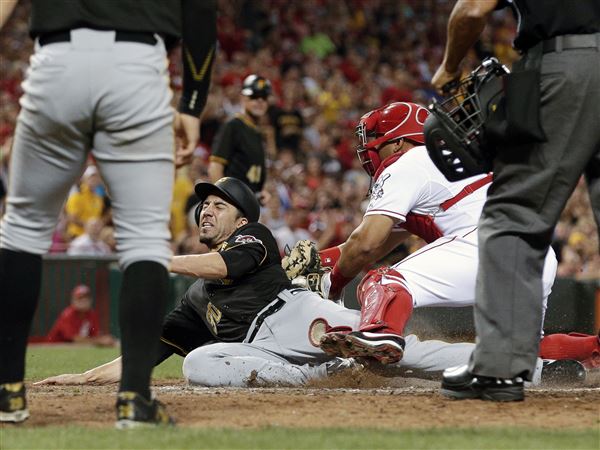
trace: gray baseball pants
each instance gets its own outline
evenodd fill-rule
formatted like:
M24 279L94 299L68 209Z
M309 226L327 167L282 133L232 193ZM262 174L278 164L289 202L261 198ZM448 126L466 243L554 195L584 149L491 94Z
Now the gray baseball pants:
M309 381L327 376L327 364L333 359L318 347L318 343L311 340L311 327L316 320L323 319L331 326L346 326L357 329L360 318L360 313L323 299L315 293L304 290L290 290L278 294L287 303L278 311L265 319L252 342L211 344L195 349L186 356L183 366L184 377L191 383L208 386L246 386L249 379L258 384L302 385ZM473 348L472 343L461 343L451 344L438 340L422 341L410 334L406 339L405 356L398 366L422 372L438 372L450 367L467 363ZM253 335L254 323L248 332L248 336Z
M71 41L40 46L37 42L23 86L24 91L13 144L6 212L0 225L0 247L39 255L46 253L51 243L51 237L69 190L82 174L89 152L93 154L112 201L115 235L121 264L123 268L136 261L155 261L167 266L171 255L168 224L174 174L174 141L172 127L173 116L165 47L158 36L156 45L128 42L115 42L115 31L100 31L81 28L71 31Z

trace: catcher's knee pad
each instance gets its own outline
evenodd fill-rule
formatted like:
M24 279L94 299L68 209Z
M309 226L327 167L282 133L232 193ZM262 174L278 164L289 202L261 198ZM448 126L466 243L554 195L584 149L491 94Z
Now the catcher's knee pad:
M413 309L413 298L405 284L404 276L389 267L382 267L368 272L357 288L357 296L361 309L361 318L359 327L360 331L381 330L388 330L401 335ZM381 284L384 276L393 283Z

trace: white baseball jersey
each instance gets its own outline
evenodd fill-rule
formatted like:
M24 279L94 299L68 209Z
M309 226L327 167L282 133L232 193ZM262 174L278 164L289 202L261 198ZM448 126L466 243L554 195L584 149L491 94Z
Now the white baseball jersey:
M412 149L385 168L377 178L373 187L368 207L365 215L385 215L397 220L396 229L405 229L422 238L429 243L442 236L460 235L472 230L477 224L491 179L491 175L480 175L456 182L449 182L432 162L424 146L419 146Z
M491 175L481 175L454 182L449 182L430 160L424 145L412 149L396 159L391 158L383 163L388 165L382 169L375 182L365 216L374 215L386 215L396 220L395 231L406 230L424 239L429 244L392 266L406 281L399 281L412 293L414 307L433 306L467 306L475 304L475 284L478 265L477 225L491 180ZM543 278L545 301L550 293L555 276L557 263L554 253L550 248L546 261ZM398 279L391 277L383 277L382 284L399 283Z

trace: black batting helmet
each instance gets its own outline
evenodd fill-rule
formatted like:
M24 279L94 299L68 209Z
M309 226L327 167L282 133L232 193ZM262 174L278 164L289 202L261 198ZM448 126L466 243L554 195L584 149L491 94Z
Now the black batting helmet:
M242 212L243 216L247 218L249 222L257 222L260 215L260 208L259 203L255 195L245 183L238 179L230 177L223 177L213 184L211 183L198 183L195 187L195 191L200 201L195 211L195 220L197 225L199 224L200 214L204 200L210 195L215 195L222 198L236 207Z
M271 82L267 79L259 75L255 74L251 74L244 79L241 93L245 96L254 97L263 97L265 98L272 94L272 89Z
M428 107L431 113L424 124L425 144L431 159L449 181L455 181L479 174L489 172L492 168L492 164L494 149L491 143L493 114L501 105L503 94L502 77L510 71L494 58L487 59L466 78L450 88L453 94L439 103L435 101Z

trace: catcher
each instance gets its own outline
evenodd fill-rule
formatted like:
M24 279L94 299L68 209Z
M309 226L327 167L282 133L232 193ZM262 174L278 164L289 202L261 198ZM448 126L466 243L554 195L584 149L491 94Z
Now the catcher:
M424 146L423 125L428 114L427 109L412 103L399 102L388 105L367 113L361 118L356 130L359 139L358 156L364 168L374 180L369 203L362 222L345 243L322 251L318 263L316 253L306 246L311 243L299 243L284 263L289 276L302 277L298 280L327 298L338 299L345 285L362 271L371 266L395 248L411 233L424 239L429 244L392 266L369 270L356 290L361 309L360 323L357 331L334 331L325 334L321 340L321 348L332 356L373 358L384 364L395 363L402 359L405 349L404 328L414 308L438 306L466 306L474 304L475 282L478 263L477 224L492 176L485 174L450 183L431 161ZM593 351L600 350L596 336L572 336L563 338L560 345L552 345L552 359L588 359ZM544 276L544 299L550 294L557 266L555 255L551 248L546 257ZM583 338L589 347L584 356L579 353ZM542 345L542 356L547 349Z

